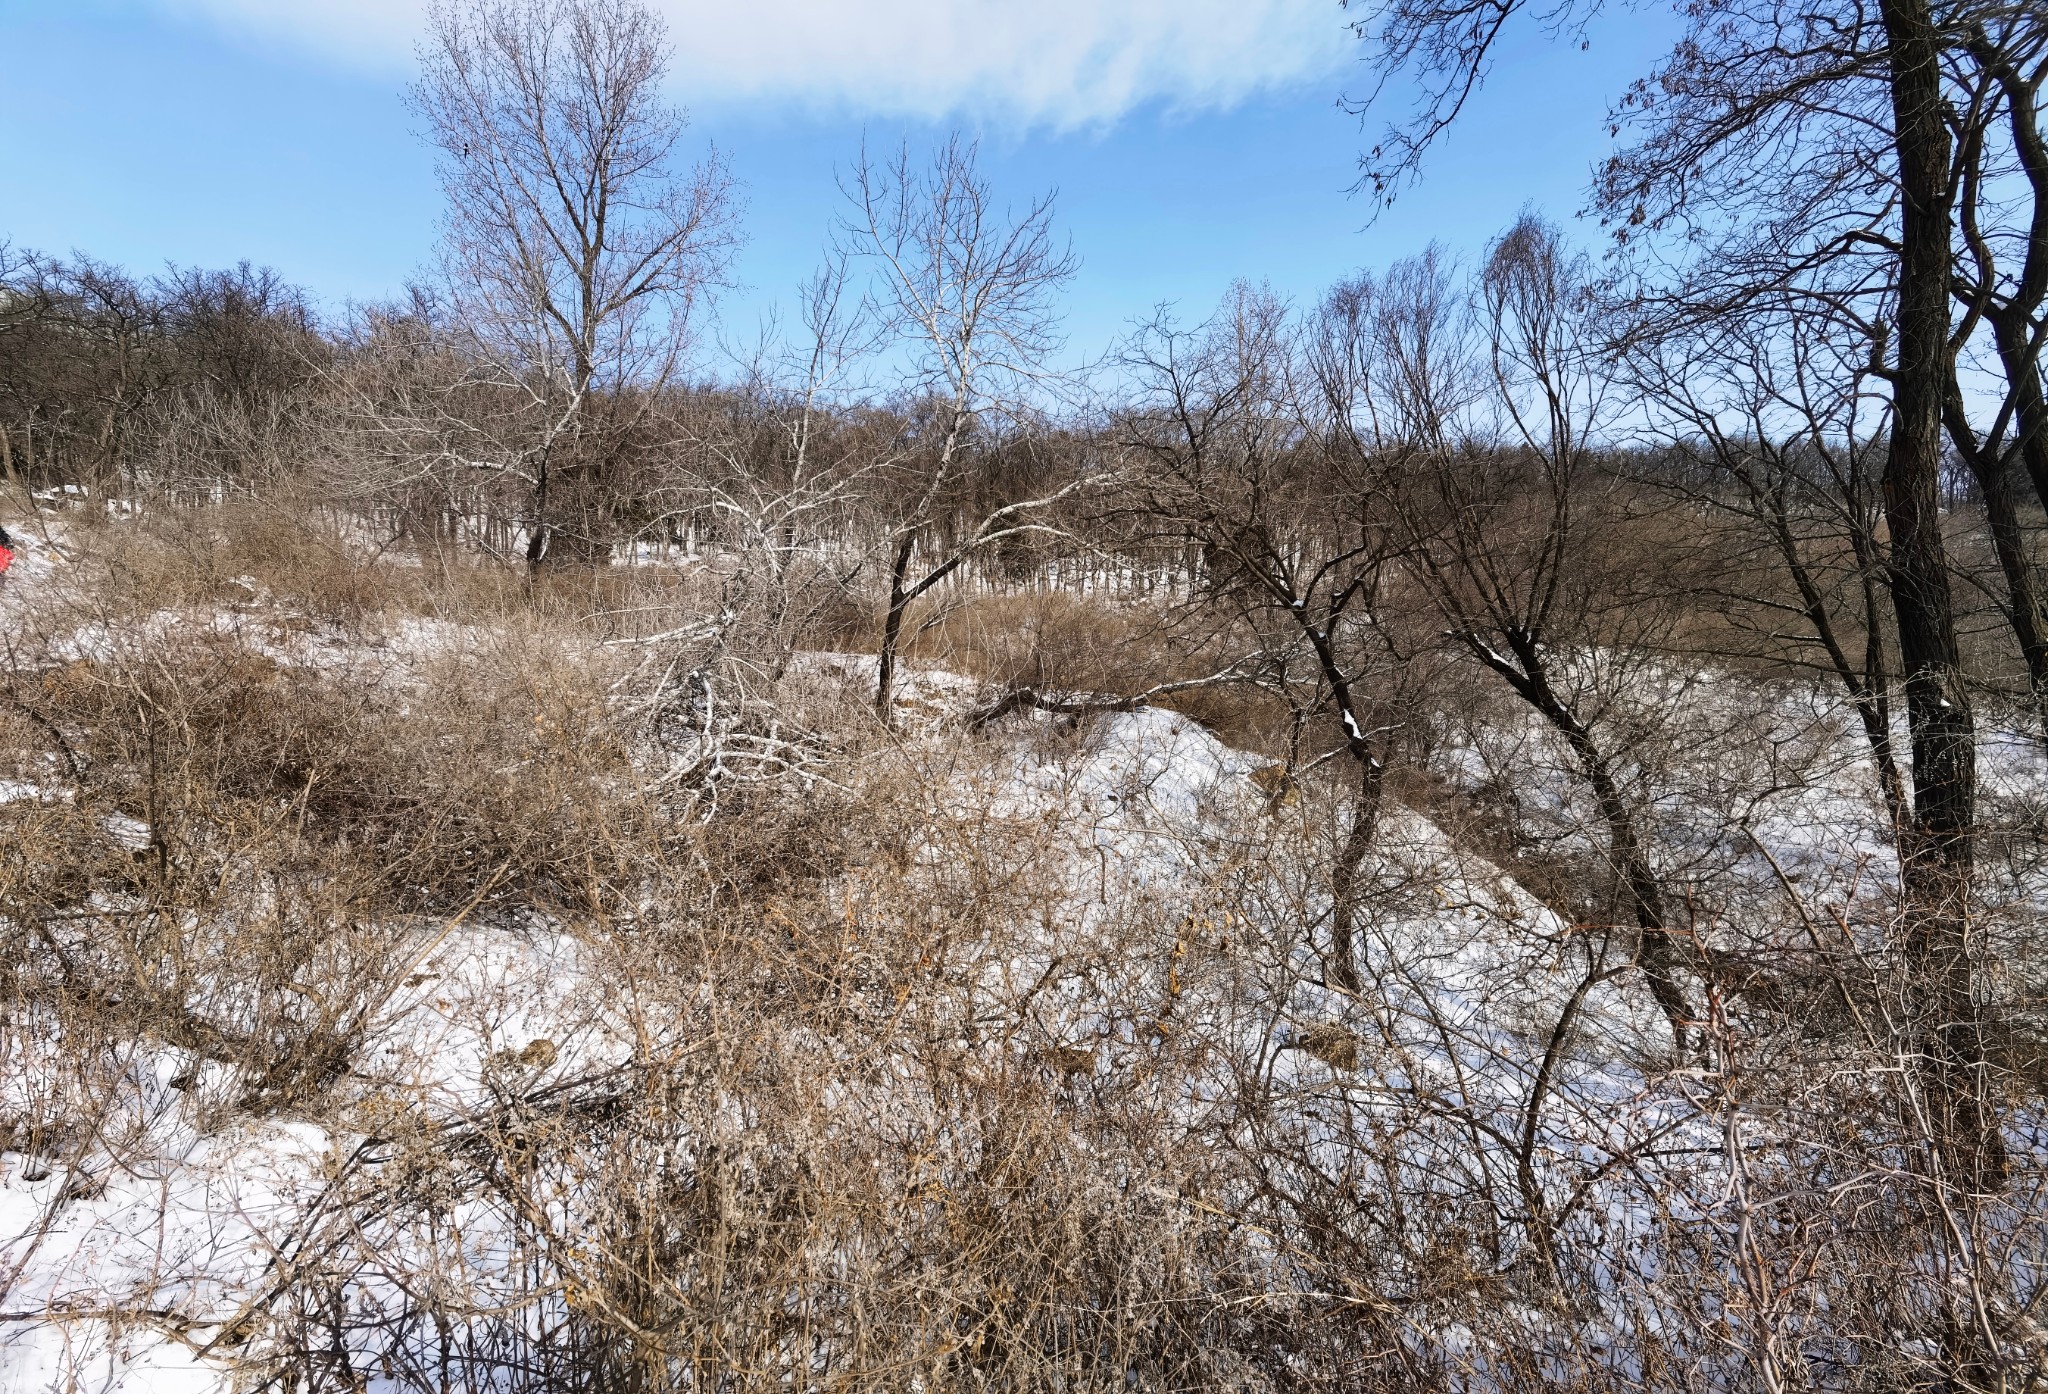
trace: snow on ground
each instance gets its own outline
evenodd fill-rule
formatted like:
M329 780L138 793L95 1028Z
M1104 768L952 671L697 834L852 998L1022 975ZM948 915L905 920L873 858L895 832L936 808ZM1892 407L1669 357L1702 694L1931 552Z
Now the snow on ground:
M39 592L43 592L67 564L61 528L47 528L21 523L12 528L14 559L5 574L0 576L0 615L27 607Z
M1068 721L1033 713L994 728L985 765L956 771L941 803L964 823L987 820L1045 899L1043 941L1007 943L971 967L1014 999L1020 984L1049 983L1035 1009L1042 1034L1114 1071L1172 1011L1176 1030L1199 1032L1325 1109L1316 1146L1339 1146L1339 1125L1393 1105L1350 1083L1342 1040L1375 1056L1388 1087L1437 1092L1512 1133L1529 1086L1529 1048L1582 995L1584 1022L1552 1085L1569 1116L1541 1136L1552 1153L1598 1155L1680 1119L1678 1102L1653 1090L1644 1055L1662 1027L1627 975L1577 994L1593 964L1584 940L1520 885L1414 810L1391 809L1380 832L1374 919L1360 927L1368 992L1356 998L1326 983L1320 955L1329 906L1310 857L1269 858L1266 851L1328 834L1329 809L1273 806L1252 776L1268 762L1225 746L1195 721L1160 708ZM142 1141L69 1171L23 1153L0 1153L0 1392L139 1389L211 1394L232 1384L234 1318L263 1294L359 1140L292 1117L202 1126L193 1100L227 1090L183 1052L139 1043L127 1074ZM603 958L569 926L540 923L424 927L401 986L373 1017L356 1087L390 1093L433 1119L461 1120L489 1107L506 1085L533 1088L601 1073L631 1058L634 1029L607 988ZM1779 695L1779 740L1754 758L1793 761L1801 776L1747 814L1755 846L1694 848L1724 868L1732 907L1777 894L1776 874L1837 888L1886 872L1866 772L1838 710L1814 711ZM284 620L253 585L249 604L201 614L158 611L140 629L224 634L279 662L314 666L408 663L487 641L465 627L409 620L378 646ZM913 731L939 729L977 698L979 685L955 674L906 670L898 702ZM870 681L872 655L807 654L792 669L810 681ZM1689 793L1734 785L1726 746L1694 752L1675 776ZM1692 682L1667 697L1748 720L1764 698ZM2032 751L1987 746L2015 795L2042 787ZM0 597L9 606L62 562L31 545ZM956 871L940 827L920 853L934 886ZM87 657L124 636L89 626L70 638L72 656ZM1545 816L1569 822L1573 792L1563 779ZM61 797L63 791L10 783L0 800ZM1453 749L1450 763L1482 773L1486 752ZM1189 1080L1190 1111L1221 1081ZM1663 830L1683 846L1687 826L1677 813ZM115 829L131 846L147 828Z
M128 1072L134 1113L148 1121L144 1136L72 1171L17 1152L0 1156L0 1311L13 1315L0 1323L0 1391L226 1390L233 1374L233 1342L219 1340L245 1305L261 1297L307 1227L320 1219L322 1201L356 1139L286 1117L208 1129L193 1126L187 1100L233 1093L224 1069L162 1047L138 1049ZM388 1092L447 1121L486 1111L502 1085L531 1089L615 1066L629 1057L632 1043L607 994L584 968L578 940L556 929L455 928L422 944L413 970L377 1017L358 1065L359 1087Z
M257 1296L295 1234L316 1214L329 1177L354 1141L288 1118L203 1131L189 1124L182 1094L209 1091L182 1051L138 1049L132 1108L150 1120L145 1143L131 1147L119 1166L90 1162L74 1173L10 1153L0 1168L0 1252L18 1273L4 1300L7 1313L62 1312L62 1318L0 1324L0 1389L11 1391L105 1388L226 1389L233 1352L196 1356ZM1067 874L1050 921L1079 927L1079 934L1118 932L1133 902L1170 902L1213 869L1210 858L1230 855L1234 827L1255 821L1264 796L1249 777L1264 762L1223 746L1192 720L1164 710L1144 710L1105 716L1075 742L1054 750L1028 740L997 742L998 782L983 791L988 815L1034 829ZM483 1109L508 1078L527 1089L588 1074L628 1058L631 1036L576 936L558 925L460 926L425 938L403 985L376 1016L359 1067L361 1088L386 1090L438 1118L459 1119ZM1055 1031L1075 1039L1134 1044L1134 1022L1103 1020L1100 995L1077 986ZM915 673L905 683L914 701L960 703L975 686L949 674ZM1219 1026L1243 1025L1222 1003L1205 1006ZM997 976L1041 969L1015 962L988 965Z

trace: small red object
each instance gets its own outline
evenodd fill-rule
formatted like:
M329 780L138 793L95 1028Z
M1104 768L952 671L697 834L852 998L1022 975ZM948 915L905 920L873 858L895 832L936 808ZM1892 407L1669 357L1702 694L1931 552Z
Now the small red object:
M0 546L0 575L4 575L14 558L14 553L4 546Z

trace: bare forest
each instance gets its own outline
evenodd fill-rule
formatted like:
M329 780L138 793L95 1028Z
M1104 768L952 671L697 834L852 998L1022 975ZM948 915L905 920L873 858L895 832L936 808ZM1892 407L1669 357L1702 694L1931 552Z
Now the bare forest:
M1062 325L1078 257L1050 191L995 188L973 139L847 151L815 274L743 353L709 330L746 224L737 179L664 94L671 35L635 0L453 0L436 8L408 102L447 194L436 265L390 301L335 309L264 268L147 272L0 244L0 795L0 1387L25 1391L818 1391L2048 1391L2048 896L2048 14L1997 0L1750 0L1694 6L1690 39L1622 101L1587 219L1527 216L1295 298L1244 282L1213 308L1164 311L1091 358ZM1581 11L1464 0L1333 5L1392 98L1368 101L1362 208L1417 179L1515 23L1567 40Z

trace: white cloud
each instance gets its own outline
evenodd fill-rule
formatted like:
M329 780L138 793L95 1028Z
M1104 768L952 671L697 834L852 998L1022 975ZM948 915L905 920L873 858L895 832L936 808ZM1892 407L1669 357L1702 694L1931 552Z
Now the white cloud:
M666 15L676 44L676 95L695 106L757 101L878 115L977 118L1065 128L1111 121L1139 105L1155 101L1185 109L1224 108L1263 90L1331 76L1349 53L1342 10L1328 0L650 0ZM409 66L424 0L153 0L164 10L211 19L235 31L283 38L348 63L395 70Z

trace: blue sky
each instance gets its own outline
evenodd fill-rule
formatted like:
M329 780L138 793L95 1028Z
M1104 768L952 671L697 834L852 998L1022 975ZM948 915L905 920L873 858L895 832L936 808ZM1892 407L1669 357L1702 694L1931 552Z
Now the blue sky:
M1661 7L1619 13L1593 29L1587 50L1528 32L1504 53L1486 92L1431 161L1425 181L1374 222L1367 202L1346 192L1367 133L1335 101L1364 85L1336 0L1042 0L1030 10L1006 0L660 0L678 45L674 95L692 110L695 137L719 144L745 188L747 244L720 312L727 334L742 339L812 266L839 205L833 173L860 145L928 140L956 127L980 135L986 172L1018 199L1051 185L1083 266L1069 299L1069 338L1077 353L1098 350L1160 301L1198 317L1240 276L1307 298L1335 278L1441 241L1469 255L1529 204L1563 219L1580 206L1591 163L1604 153L1607 105L1669 45L1676 23ZM86 251L127 265L269 263L331 306L392 292L429 259L439 204L430 161L400 104L420 0L0 0L0 237L45 251Z

